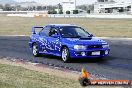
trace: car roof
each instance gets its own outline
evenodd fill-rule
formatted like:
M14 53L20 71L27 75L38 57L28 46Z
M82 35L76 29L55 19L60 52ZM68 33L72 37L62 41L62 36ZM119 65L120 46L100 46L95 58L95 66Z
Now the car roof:
M50 24L46 26L58 27L78 27L76 25L68 24Z

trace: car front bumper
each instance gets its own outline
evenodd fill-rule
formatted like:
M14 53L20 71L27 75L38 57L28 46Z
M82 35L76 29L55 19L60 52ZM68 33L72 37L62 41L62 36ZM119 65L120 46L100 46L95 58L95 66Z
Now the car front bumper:
M110 49L98 49L84 50L85 51L77 50L79 51L73 50L72 49L68 51L70 51L70 57L73 58L95 58L104 57L109 55ZM95 55L97 54L93 55L92 53L94 52L98 52L101 54L99 54Z

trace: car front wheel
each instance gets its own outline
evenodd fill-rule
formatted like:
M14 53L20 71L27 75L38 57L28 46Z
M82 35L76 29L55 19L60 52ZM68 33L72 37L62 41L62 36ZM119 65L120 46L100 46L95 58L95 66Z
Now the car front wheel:
M32 51L32 52L35 57L39 56L39 52L37 44L33 44Z
M65 62L69 62L70 59L69 52L68 48L64 47L62 50L62 52L61 56L63 61Z

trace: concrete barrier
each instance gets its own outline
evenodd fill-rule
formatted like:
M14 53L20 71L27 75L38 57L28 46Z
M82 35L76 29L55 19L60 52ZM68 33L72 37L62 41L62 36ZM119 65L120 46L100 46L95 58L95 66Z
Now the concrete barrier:
M30 14L7 14L7 16L16 17L34 17L34 15Z
M36 13L30 13L26 14L7 14L7 16L12 16L25 17L43 17L56 18L114 18L115 20L115 18L119 19L126 18L132 18L132 15L94 15L90 14L92 15L84 14L76 14L78 15L70 14L61 14L63 15L59 14L44 14L40 13L42 14Z
M87 18L132 18L132 15L128 15L122 14L123 15L118 14L120 15L86 15Z

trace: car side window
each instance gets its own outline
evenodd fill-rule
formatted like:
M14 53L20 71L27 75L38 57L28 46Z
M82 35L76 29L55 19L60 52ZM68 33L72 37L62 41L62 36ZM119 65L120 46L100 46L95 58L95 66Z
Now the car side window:
M46 27L42 29L39 34L41 36L49 36L50 27Z
M51 35L56 34L58 35L57 29L55 28L51 28L49 34L49 36L53 36Z

